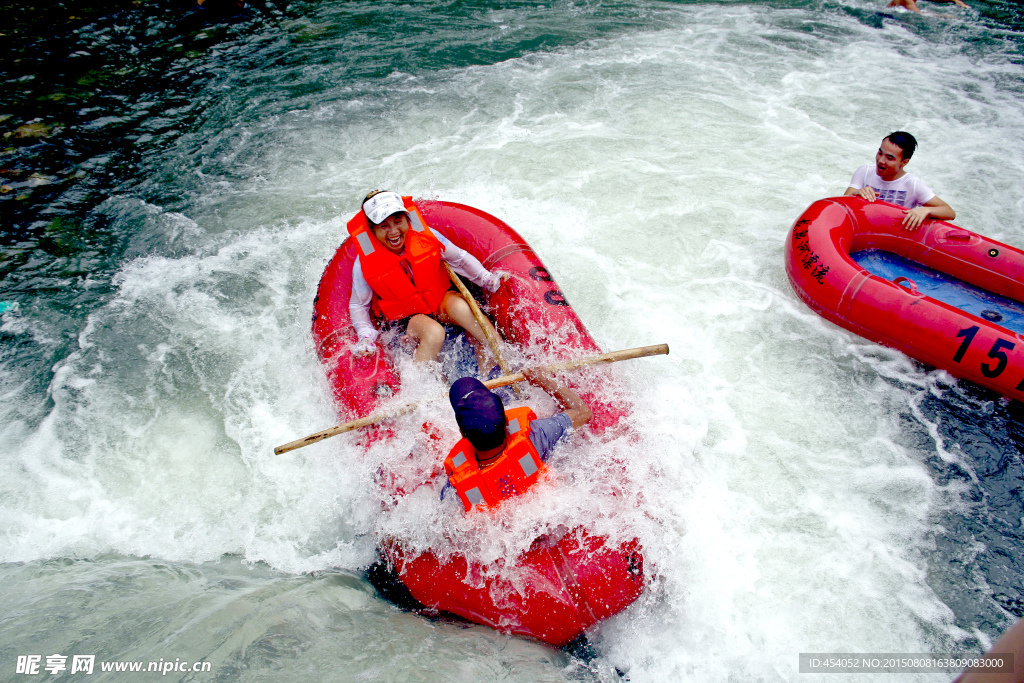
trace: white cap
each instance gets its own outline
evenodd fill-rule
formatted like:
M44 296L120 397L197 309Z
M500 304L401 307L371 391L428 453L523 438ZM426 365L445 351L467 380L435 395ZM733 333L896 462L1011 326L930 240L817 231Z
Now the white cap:
M397 212L405 212L406 208L400 197L397 193L387 191L378 193L365 201L362 208L365 214L371 223L376 225L382 222L391 215Z

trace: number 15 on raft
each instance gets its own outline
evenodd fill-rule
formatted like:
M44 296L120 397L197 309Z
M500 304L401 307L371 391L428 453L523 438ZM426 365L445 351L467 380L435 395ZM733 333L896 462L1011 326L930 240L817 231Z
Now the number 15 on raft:
M1006 369L1009 359L1005 352L1011 350L1015 347L1015 343L1003 338L997 338L986 356L993 359L994 363L980 363L980 371L985 377L993 379L999 376ZM961 329L955 337L963 339L953 357L953 361L957 363L961 362L979 330L979 326L975 325L967 328ZM1018 391L1024 391L1024 378L1014 387Z

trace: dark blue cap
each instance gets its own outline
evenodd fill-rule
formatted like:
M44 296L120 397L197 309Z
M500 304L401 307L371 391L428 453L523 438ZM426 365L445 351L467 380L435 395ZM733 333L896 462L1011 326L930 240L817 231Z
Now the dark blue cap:
M505 439L505 420L503 403L500 397L488 390L480 380L470 377L459 378L451 387L449 394L450 401L455 413L456 420L462 433L478 451L490 450L502 445Z

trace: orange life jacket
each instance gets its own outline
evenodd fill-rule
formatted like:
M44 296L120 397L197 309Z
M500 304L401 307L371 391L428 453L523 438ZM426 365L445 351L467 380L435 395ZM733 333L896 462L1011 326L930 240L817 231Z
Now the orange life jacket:
M441 256L444 246L433 234L423 219L411 197L401 197L409 216L411 226L406 236L403 254L398 255L384 247L375 237L364 212L360 210L347 224L349 233L354 239L359 255L363 276L374 293L373 312L390 320L396 320L416 314L436 314L451 283L442 263Z
M533 485L546 473L547 469L529 438L530 422L536 419L536 415L528 406L505 411L508 435L505 448L493 463L482 469L478 465L476 458L477 451L466 438L461 439L450 452L443 465L451 483L468 511L477 506L488 508L495 507L506 499L524 492Z

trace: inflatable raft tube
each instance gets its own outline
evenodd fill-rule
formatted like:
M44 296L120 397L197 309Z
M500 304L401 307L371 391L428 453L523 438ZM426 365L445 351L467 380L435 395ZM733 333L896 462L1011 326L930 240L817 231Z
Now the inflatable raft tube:
M855 195L816 201L795 221L785 245L786 269L790 283L800 299L821 316L861 336L896 349L920 361L1018 400L1024 400L1024 277L1024 252L943 221L928 221L913 232L902 228L904 208L880 201L869 202Z
M643 554L636 538L617 546L581 527L538 538L517 560L513 581L463 555L443 558L432 552L409 552L397 538L380 539L380 555L416 601L432 610L454 614L473 622L561 647L575 640L593 625L625 608L639 597L645 585ZM507 341L556 361L602 353L531 246L507 224L480 210L456 203L418 200L416 204L428 225L479 259L486 268L511 273L511 279L481 302ZM342 243L322 276L314 304L312 332L316 348L330 381L342 421L374 413L380 403L400 390L400 379L383 347L372 358L354 358L350 349L357 339L348 314L352 267L357 252L350 238ZM625 428L622 420L628 407L614 397L613 387L572 386L591 407L594 416L586 429L596 433ZM394 490L391 495L403 495L406 491Z

